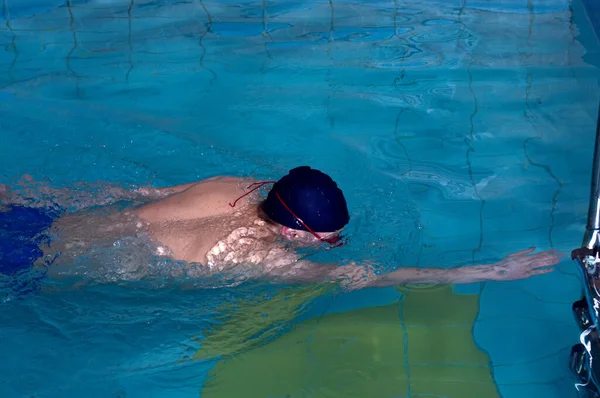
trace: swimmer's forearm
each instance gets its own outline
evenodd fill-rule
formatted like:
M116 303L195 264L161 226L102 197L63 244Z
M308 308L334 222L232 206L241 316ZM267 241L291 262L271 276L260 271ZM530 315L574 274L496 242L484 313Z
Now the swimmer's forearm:
M370 277L363 286L382 287L414 283L439 284L464 284L488 281L506 281L523 279L552 272L555 265L559 264L563 255L555 250L550 250L534 253L535 247L527 249L508 255L498 262L493 264L460 267L447 269L437 268L401 268L386 275Z
M61 187L59 188L51 186L48 181L34 181L33 177L25 175L20 183L15 186L11 187L5 184L0 184L0 203L9 204L25 204L32 207L45 206L46 200L50 200L52 204L67 202L68 203L76 202L82 207L93 204L97 205L105 204L116 199L130 199L140 195L145 197L152 196L161 196L170 193L171 188L175 193L175 189L179 189L183 190L192 184L162 189L144 187L136 189L112 183L95 183L81 182L69 188ZM30 203L29 199L34 197L38 200L34 203Z
M395 286L405 284L416 284L420 283L427 284L466 284L494 280L498 280L498 273L494 264L486 264L488 265L466 266L445 269L443 268L401 268L390 273L379 276L372 282L368 283L367 287L384 287Z

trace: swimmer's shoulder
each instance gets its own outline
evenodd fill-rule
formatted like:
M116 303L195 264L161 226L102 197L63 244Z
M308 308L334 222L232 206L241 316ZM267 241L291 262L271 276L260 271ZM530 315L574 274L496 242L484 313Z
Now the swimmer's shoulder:
M247 192L247 188L253 181L249 179L227 176L219 176L197 182L186 190L174 195L172 202L182 206L187 204L200 205L203 207L212 207L230 210L232 208L228 204Z
M188 190L198 190L205 189L214 192L220 189L230 190L231 189L244 190L244 184L251 184L256 181L251 178L238 177L230 176L216 176L203 180L199 181L193 184Z
M173 195L178 195L178 197L205 195L216 195L220 193L240 192L244 192L247 185L252 184L256 180L249 178L238 177L230 176L217 176L181 186L186 189L174 190ZM169 188L164 188L165 192L168 192Z
M247 188L253 181L252 179L228 176L218 176L194 183L184 190L173 194L167 197L141 207L136 210L137 215L148 222L157 222L171 220L187 220L218 216L230 213L234 210L229 204L247 192Z

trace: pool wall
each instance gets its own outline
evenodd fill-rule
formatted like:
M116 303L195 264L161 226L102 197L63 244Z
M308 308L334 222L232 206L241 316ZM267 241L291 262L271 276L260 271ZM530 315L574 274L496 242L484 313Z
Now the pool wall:
M573 0L571 3L572 21L576 36L576 40L581 43L585 51L581 58L588 64L600 68L599 40L600 36L600 5L594 0ZM590 85L588 80L581 74L579 68L573 68L573 74L580 84L583 90L587 90L590 97L598 96L598 85ZM596 119L596 111L590 108L589 113L590 118Z
M583 0L584 5L586 9L588 16L595 32L597 38L600 38L600 3L596 0Z

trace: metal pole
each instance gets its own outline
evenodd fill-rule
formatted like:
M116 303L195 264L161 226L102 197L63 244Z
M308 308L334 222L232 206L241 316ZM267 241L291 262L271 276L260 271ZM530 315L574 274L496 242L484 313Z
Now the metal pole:
M593 162L591 188L591 194L588 212L588 217L585 235L584 236L583 246L591 250L595 248L600 248L600 105L599 107L596 132L594 155Z
M571 256L583 276L583 288L585 299L573 304L575 318L582 331L580 338L580 343L574 346L571 357L572 369L585 387L591 397L600 397L600 338L599 334L600 306L600 189L600 106L599 104L592 171L591 190L587 223L582 247L572 251Z

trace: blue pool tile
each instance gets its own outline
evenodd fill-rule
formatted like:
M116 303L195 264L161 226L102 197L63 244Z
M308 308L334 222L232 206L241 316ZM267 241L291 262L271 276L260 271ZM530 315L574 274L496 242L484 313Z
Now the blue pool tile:
M464 295L476 295L480 294L482 287L482 283L474 283L472 284L466 284L454 285L453 287L453 291L455 294Z
M556 379L556 375L564 375L559 379L568 379L570 375L565 372L566 360L570 354L570 346L558 350L542 358L531 360L520 358L512 363L500 364L494 365L493 371L496 380L501 380L503 385L530 384L538 384L553 383Z
M557 398L575 398L579 397L576 392L572 382L568 380L560 380L558 381L554 381L550 383L545 383L541 384L535 383L508 385L500 384L498 388L503 397L509 398L532 397Z
M576 395L559 395L569 390L567 361L570 348L577 340L579 332L572 316L571 304L580 297L580 286L576 276L555 272L551 274L520 281L487 283L481 296L480 312L474 330L474 335L476 343L489 354L494 368L494 376L504 397L520 397L526 391L548 391L549 396L566 397Z
M564 311L563 317L553 322L539 316L530 320L521 316L487 317L481 313L475 328L475 335L477 343L490 354L493 364L509 364L522 361L534 361L553 354L559 350L572 347L568 342L576 343L579 333L574 323L568 324L568 319L564 315L569 315L568 311ZM498 382L503 382L499 378Z

